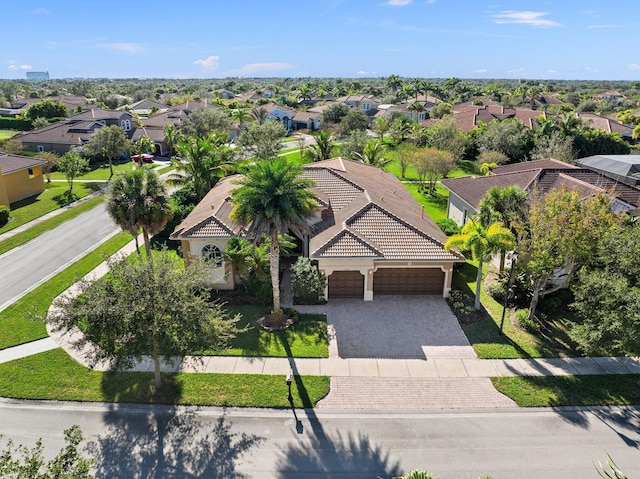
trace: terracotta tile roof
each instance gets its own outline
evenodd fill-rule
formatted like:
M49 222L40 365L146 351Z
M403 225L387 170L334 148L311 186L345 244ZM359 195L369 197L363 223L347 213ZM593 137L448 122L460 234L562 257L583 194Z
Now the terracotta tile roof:
M375 204L370 204L346 222L346 226L368 240L372 246L381 251L385 259L394 260L426 259L454 261L460 259L457 255L445 251L443 245L411 225Z
M305 166L302 176L315 180L322 213L320 221L313 225L314 231L310 240L311 258L359 257L374 257L387 260L453 261L465 261L463 256L453 252L446 252L443 247L446 237L396 177L377 168L340 158L336 158ZM229 219L232 209L230 198L237 176L223 179L205 197L171 235L172 239L218 235L227 236L245 234L242 226Z
M0 153L0 172L4 175L18 171L23 170L37 166L41 166L47 162L42 159L10 154Z
M315 252L313 256L317 258L346 257L383 257L383 254L365 241L352 231L346 230L342 230L328 242Z

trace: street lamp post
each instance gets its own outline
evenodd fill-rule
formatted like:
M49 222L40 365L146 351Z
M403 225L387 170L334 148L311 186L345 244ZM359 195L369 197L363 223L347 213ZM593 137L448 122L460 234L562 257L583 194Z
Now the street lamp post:
M511 253L511 259L510 272L508 281L505 286L504 299L503 310L501 318L499 334L503 336L503 326L508 302L510 295L513 277L516 261L517 263L518 254L516 250Z

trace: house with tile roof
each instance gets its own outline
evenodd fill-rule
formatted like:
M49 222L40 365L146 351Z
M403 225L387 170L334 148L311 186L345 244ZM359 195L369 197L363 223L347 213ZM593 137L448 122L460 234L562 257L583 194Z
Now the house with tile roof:
M450 290L454 263L466 261L460 253L444 251L446 236L413 198L396 177L377 168L341 158L335 158L305 166L301 175L314 181L319 207L311 221L312 233L299 240L301 244L301 254L316 262L320 271L328 278L325 296L329 299L340 297L356 297L372 301L377 295L400 294L435 294L447 296ZM212 267L212 281L217 289L233 289L239 282L236 270L223 258L227 243L231 237L246 235L246 226L233 221L231 199L236 177L229 177L220 181L204 198L175 230L170 239L181 241L184 257L192 255L219 258Z
M576 160L578 164L599 172L614 179L631 185L636 187L640 186L640 155L596 155Z
M97 108L84 111L61 121L50 124L38 129L16 135L12 138L21 142L25 151L32 151L36 152L51 151L61 155L67 152L74 146L79 146L87 142L95 131L104 126L117 125L124 129L130 140L136 128L134 119L130 112L113 110L105 110Z
M38 194L44 191L45 187L42 168L46 161L40 159L23 156L0 153L0 204L7 206L15 202Z
M540 116L547 117L546 113L530 109L522 108L512 108L499 105L481 105L466 104L455 106L451 116L460 130L467 132L479 126L480 122L487 124L494 120L503 120L513 118L519 119L523 123L525 127L531 129L536 125L536 121ZM429 119L420 124L427 127L432 125L439 120Z
M469 218L478 212L479 205L483 197L491 188L515 186L530 192L536 190L543 194L555 189L565 187L570 190L578 190L581 199L603 193L611 195L613 199L612 208L617 211L628 211L635 215L640 205L640 190L611 178L591 169L583 168L552 159L503 165L493 170L492 175L480 177L470 176L443 180L442 184L449 192L447 216L461 226L465 224Z

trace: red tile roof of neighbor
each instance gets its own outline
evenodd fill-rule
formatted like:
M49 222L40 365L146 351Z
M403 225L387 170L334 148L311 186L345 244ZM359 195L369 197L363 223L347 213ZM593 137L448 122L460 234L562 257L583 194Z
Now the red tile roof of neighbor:
M570 189L577 188L582 198L592 196L598 193L608 193L620 200L635 207L640 207L640 189L622 183L589 169L579 167L555 160L549 159L511 164L496 168L491 176L477 177L465 177L443 180L442 185L473 208L476 209L485 193L493 187L517 186L525 190L531 191L536 188L543 193L565 186Z
M303 176L316 181L315 189L319 197L325 200L320 206L328 208L326 218L314 225L315 231L310 240L311 257L319 258L352 257L372 257L393 260L448 261L464 261L464 257L458 253L445 251L443 246L447 237L413 198L396 177L377 168L341 158L336 158L305 166ZM244 227L230 219L232 190L236 187L233 176L222 180L205 197L171 235L172 239L240 235L244 234Z

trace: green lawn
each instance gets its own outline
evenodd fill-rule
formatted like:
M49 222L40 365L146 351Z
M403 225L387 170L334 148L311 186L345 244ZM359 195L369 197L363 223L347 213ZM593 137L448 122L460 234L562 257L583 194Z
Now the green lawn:
M566 320L561 317L549 320L539 335L531 334L514 326L507 315L503 327L504 335L499 335L499 327L503 306L488 295L482 287L481 292L481 304L491 318L474 323L462 325L464 331L478 356L483 359L496 358L506 359L511 358L562 357L578 356L575 346L568 337ZM469 260L466 264L456 267L453 278L453 288L461 290L471 296L475 295L475 285L477 266Z
M6 141L7 140L11 138L15 135L19 133L18 131L10 130L0 130L0 142Z
M16 247L21 245L47 231L93 208L104 201L104 196L100 195L89 199L72 208L66 210L55 216L33 226L27 230L17 234L3 241L0 241L0 255Z
M259 316L267 312L264 307L256 306L226 306L225 308L232 317L239 313L242 317L237 326L241 327L248 326L250 329L234 338L230 345L230 349L221 352L207 351L206 354L213 355L238 356L285 357L291 356L296 357L328 358L328 346L326 316L322 315L301 314L298 322L286 331L275 333L269 333L258 327L256 321Z
M583 375L579 376L562 376L498 377L491 378L492 382L496 389L511 398L521 407L591 406L598 405L635 405L640 404L640 389L637 385L640 379L640 375Z
M163 388L156 393L153 387L153 373L98 372L87 369L68 356L62 349L56 349L0 365L0 396L23 399L162 404L285 408L290 406L287 399L288 391L284 376L194 373L163 374ZM295 377L292 388L295 407L312 407L329 392L329 377Z
M108 163L103 164L94 164L90 166L90 171L76 179L80 181L85 180L102 180L106 181L109 180L110 174L110 169ZM133 168L133 163L129 161L125 163L113 164L113 168L114 174L123 171L131 171ZM51 173L51 178L57 180L65 180L65 175L58 171ZM160 165L153 163L151 164L144 164L143 166L148 169L156 168L160 166Z
M419 185L414 183L405 183L404 186L409 191L419 204L423 205L427 214L436 222L447 218L447 212L448 190L447 190L439 184L436 184L435 195L433 196L419 192Z
M16 202L11 205L11 214L12 220L0 229L0 234L20 226L68 204L68 183L45 183L46 188L44 192L21 201ZM91 184L74 183L73 198L76 199L84 197L96 190L99 185Z
M101 263L107 256L112 255L133 239L131 236L121 232L103 243L97 248L24 296L17 301L0 312L0 350L9 347L47 337L47 333L44 322L36 319L45 315L53 299L67 289L80 277L85 275Z

